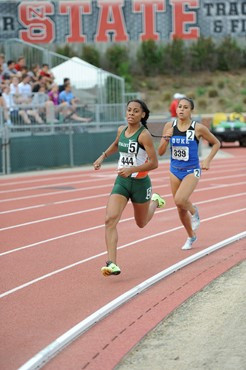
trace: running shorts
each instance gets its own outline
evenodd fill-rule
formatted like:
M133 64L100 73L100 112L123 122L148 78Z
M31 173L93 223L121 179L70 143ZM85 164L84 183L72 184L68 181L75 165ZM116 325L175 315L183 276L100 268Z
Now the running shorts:
M190 169L189 168L185 169L186 168L179 169L175 167L171 166L170 168L170 172L180 180L182 181L187 175L189 175L193 174L196 178L200 178L201 176L201 172L200 168Z
M133 203L143 203L147 202L151 199L152 191L151 181L149 177L150 176L147 176L143 178L138 179L129 177L125 178L121 177L122 176L117 176L114 186L112 190L111 194L118 194L122 195L129 200L130 198Z

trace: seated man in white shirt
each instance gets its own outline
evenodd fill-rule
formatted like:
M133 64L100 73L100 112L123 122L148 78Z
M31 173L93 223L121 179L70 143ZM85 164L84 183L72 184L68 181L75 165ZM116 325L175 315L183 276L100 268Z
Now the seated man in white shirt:
M24 99L26 103L29 103L31 101L32 93L32 87L30 83L30 81L31 77L29 75L25 74L23 76L22 83L21 81L18 85L19 92L24 102Z
M7 111L7 122L10 124L14 123L12 121L17 124L21 123L21 119L19 118L22 118L25 124L30 124L31 122L25 110L19 108L19 107L16 103L12 94L10 94L10 88L8 84L3 87L3 91L2 95Z

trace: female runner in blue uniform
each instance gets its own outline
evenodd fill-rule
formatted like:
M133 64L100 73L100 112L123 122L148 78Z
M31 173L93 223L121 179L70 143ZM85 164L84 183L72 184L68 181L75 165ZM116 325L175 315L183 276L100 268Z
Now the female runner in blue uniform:
M158 150L159 155L163 155L166 151L169 141L170 143L171 156L170 171L170 180L173 197L179 214L180 219L188 234L188 238L182 248L184 250L188 250L192 248L192 244L197 240L195 230L199 227L200 221L199 215L197 207L192 204L189 199L195 189L201 175L201 170L208 170L212 159L220 148L220 143L214 135L202 124L197 123L191 119L191 113L194 108L193 100L185 97L180 99L177 109L177 118L175 121L166 123L163 130L163 135ZM198 148L200 137L211 143L211 150L209 154L201 163L201 169L199 162Z
M95 170L100 169L103 160L118 151L120 155L118 163L118 174L107 205L105 227L105 236L108 254L108 260L101 270L104 276L117 275L121 272L120 268L116 263L117 242L118 240L117 226L123 212L130 198L133 205L136 224L142 229L151 219L157 207L161 208L165 205L165 201L156 193L152 194L152 187L148 172L158 167L158 162L152 139L147 127L147 120L149 116L149 111L145 103L140 100L133 100L128 102L126 114L127 126L120 126L115 140L94 163Z

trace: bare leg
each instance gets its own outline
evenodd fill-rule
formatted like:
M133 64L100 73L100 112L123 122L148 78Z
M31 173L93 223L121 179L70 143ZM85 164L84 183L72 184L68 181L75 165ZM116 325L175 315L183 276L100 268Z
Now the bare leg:
M18 115L19 113L20 118L21 116L25 124L31 124L31 122L25 110L19 110Z
M70 117L73 119L80 122L89 122L92 120L89 118L84 118L80 117L76 114L75 113Z
M191 226L191 219L189 213L193 214L195 213L195 209L189 199L197 184L199 180L193 175L187 175L181 182L177 177L170 173L170 179L173 196L179 215L181 221L186 230L189 237L196 236Z
M134 211L134 215L137 226L138 226L141 228L142 228L147 225L147 224L152 218L156 210L157 206L157 201L151 201L153 200L143 203L133 203Z
M38 124L43 124L43 122L42 118L41 118L36 110L28 110L27 112L29 116L31 116L35 118L36 122L40 123Z
M128 201L124 196L117 194L111 194L107 206L106 212L105 229L105 235L106 243L108 254L108 260L116 263L117 246L118 238L117 225L121 217L122 213L126 206Z

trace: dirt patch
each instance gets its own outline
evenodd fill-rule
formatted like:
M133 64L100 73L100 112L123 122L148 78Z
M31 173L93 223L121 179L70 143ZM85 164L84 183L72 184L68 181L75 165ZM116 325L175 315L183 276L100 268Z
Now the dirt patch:
M175 92L182 93L194 99L195 103L195 113L200 114L222 112L230 113L236 111L242 112L245 110L246 98L246 69L234 72L210 72L196 73L186 76L163 76L138 78L135 84L135 91L139 91L149 107L152 114L163 114L168 111L169 104Z
M122 361L114 370L161 370L165 369L172 370L211 369L236 370L246 370L246 356L245 352L246 334L245 310L246 304L246 260L221 276L183 304L146 336Z

